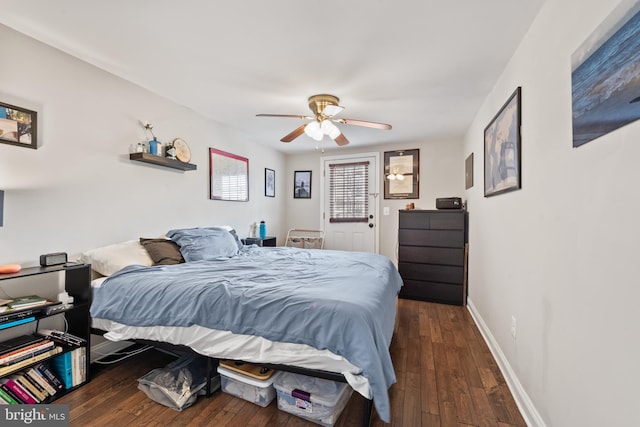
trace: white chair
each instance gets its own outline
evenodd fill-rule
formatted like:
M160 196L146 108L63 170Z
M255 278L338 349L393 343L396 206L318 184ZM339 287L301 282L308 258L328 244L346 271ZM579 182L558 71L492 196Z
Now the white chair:
M324 231L320 230L298 229L290 229L287 234L285 246L309 249L323 249L324 243Z

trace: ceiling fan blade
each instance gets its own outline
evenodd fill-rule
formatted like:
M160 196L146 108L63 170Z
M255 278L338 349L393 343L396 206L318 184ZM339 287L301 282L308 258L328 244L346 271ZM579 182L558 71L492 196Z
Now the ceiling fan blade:
M358 120L341 118L333 120L339 123L361 126L388 130L392 128L392 126L388 124L374 122Z
M349 144L349 140L341 133L333 139L339 146L344 146L348 144Z
M285 136L280 140L283 142L290 142L296 138L302 135L307 124L303 124Z
M279 114L256 114L257 117L285 117L303 119L314 119L314 117L299 115Z

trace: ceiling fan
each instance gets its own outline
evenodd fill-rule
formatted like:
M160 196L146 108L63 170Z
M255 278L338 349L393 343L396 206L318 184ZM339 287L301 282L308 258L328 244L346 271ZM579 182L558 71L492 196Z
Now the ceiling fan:
M325 134L332 138L340 147L349 144L349 141L342 133L334 123L347 124L374 128L379 129L390 129L393 127L388 124L343 118L335 118L334 116L341 112L345 108L339 105L339 98L335 96L327 94L319 94L308 97L308 105L314 116L278 114L256 114L260 117L286 117L297 118L311 121L300 126L282 138L282 142L290 142L304 133L317 141L321 141Z

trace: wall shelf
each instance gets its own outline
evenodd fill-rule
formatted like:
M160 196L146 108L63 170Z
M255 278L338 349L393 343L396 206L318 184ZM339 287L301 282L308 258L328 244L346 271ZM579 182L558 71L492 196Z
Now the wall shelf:
M130 160L137 161L145 163L153 164L180 170L184 171L195 170L197 169L197 165L189 163L182 162L178 160L172 159L151 154L147 153L130 153Z

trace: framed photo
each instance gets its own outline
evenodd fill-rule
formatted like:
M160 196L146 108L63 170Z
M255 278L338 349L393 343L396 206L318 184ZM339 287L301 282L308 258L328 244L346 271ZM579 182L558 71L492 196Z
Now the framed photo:
M212 148L210 148L210 199L214 200L237 201L241 201L245 202L249 200L249 174L248 159L240 156Z
M0 142L8 144L30 148L37 149L37 112L0 102Z
M404 150L384 152L384 199L419 199L419 149L413 149L411 150Z
M518 87L484 130L484 196L488 197L519 189L521 188L521 135L520 131L521 123L521 87Z
M275 197L275 171L271 169L265 168L265 196L270 197Z
M572 88L572 114L573 148L578 147L635 121L640 119L640 84L637 77L640 64L640 3L634 1L621 3L594 31L571 56L572 66L571 80Z
M471 153L467 158L465 162L465 189L469 189L469 188L473 187L473 153Z
M311 185L312 171L308 170L309 171L295 171L294 174L294 195L293 195L295 199L311 199Z

